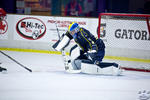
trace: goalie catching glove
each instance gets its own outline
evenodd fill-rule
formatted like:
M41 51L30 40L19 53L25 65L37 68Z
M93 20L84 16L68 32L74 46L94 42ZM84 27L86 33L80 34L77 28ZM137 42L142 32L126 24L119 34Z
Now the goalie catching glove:
M67 30L66 34L63 34L60 39L60 40L57 41L52 47L57 51L62 51L63 49L69 45L70 41L72 38L72 37L68 32Z

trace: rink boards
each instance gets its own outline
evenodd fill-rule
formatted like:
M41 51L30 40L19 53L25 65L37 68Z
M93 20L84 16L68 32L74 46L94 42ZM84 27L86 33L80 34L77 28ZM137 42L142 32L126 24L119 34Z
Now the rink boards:
M98 18L86 18L66 17L45 16L38 16L20 15L16 15L8 14L7 19L3 22L3 26L0 30L0 50L8 50L15 51L32 52L47 53L56 54L60 54L60 52L57 52L53 50L51 46L58 40L58 36L57 29L58 28L60 34L66 33L68 25L73 21L78 22L81 27L87 28L90 32L96 36L97 36L97 34ZM133 67L143 69L150 69L149 67L150 61L150 44L146 48L145 45L149 44L149 41L147 37L147 41L144 41L140 39L139 40L135 40L119 39L113 37L113 33L108 31L107 30L112 26L108 26L108 29L106 28L107 33L106 37L102 38L104 41L106 45L106 54L105 59L113 60L111 61L113 62L117 62L121 64L126 67L131 68ZM69 46L66 50L69 52L70 47L74 45L74 41L71 41L70 45ZM123 29L122 31L121 29L120 34L123 33ZM135 45L128 45L128 43L133 44ZM116 36L120 36L117 33L116 34ZM113 21L109 21L112 22L113 25ZM126 27L124 30L127 29Z

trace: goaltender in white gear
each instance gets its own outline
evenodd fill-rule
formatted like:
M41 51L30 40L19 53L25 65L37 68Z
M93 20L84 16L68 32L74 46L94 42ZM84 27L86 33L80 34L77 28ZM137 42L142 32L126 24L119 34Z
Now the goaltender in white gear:
M53 46L54 49L58 51L62 51L62 54L64 59L64 63L66 71L66 72L73 73L81 73L94 74L109 75L120 75L122 71L119 66L118 68L117 68L113 66L111 66L103 68L100 67L95 64L93 64L89 61L91 60L87 60L83 61L79 59L77 59L80 55L80 47L77 45L73 46L70 51L70 55L69 56L65 55L64 48L65 50L65 46L66 48L70 42L70 38L66 35L63 34L61 37L61 39L56 42ZM90 51L88 52L92 52L94 51Z

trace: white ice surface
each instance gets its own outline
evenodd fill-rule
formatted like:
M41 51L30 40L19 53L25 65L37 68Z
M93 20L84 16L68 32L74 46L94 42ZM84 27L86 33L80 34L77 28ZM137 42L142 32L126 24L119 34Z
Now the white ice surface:
M31 73L27 71L16 63L0 53L0 62L2 62L1 66L7 68L7 73L0 73L0 100L140 100L139 97L139 91L150 91L150 73L138 72L129 71L125 71L122 76L109 76L99 75L77 74L70 74L65 72L64 69L63 61L62 60L61 55L44 54L34 53L19 52L9 51L2 51L4 52L25 66L33 70L33 72Z

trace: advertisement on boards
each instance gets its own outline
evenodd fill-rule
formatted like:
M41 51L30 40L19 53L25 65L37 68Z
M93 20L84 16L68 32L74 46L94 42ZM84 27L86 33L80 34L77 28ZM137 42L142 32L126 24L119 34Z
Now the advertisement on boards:
M97 22L97 19L91 19L91 21L85 18L77 18L65 17L61 17L43 16L24 16L20 15L15 17L15 21L13 22L17 22L14 24L16 25L14 29L17 32L14 32L14 40L28 41L32 41L37 42L35 41L42 42L49 42L58 40L58 34L63 35L61 34L65 34L68 29L68 27L72 22L76 22L82 27L89 29L92 34L97 35L96 32L97 27L94 26ZM93 25L92 24L93 22Z
M111 47L124 48L137 49L150 50L150 34L149 34L146 21L138 21L134 20L136 21L131 20L133 21L127 20L116 20L110 19L108 20L103 22L103 24L101 28L101 34L102 38L101 36L102 40L103 38L107 41L107 45ZM103 28L103 32L102 30ZM121 23L123 24L120 24Z

